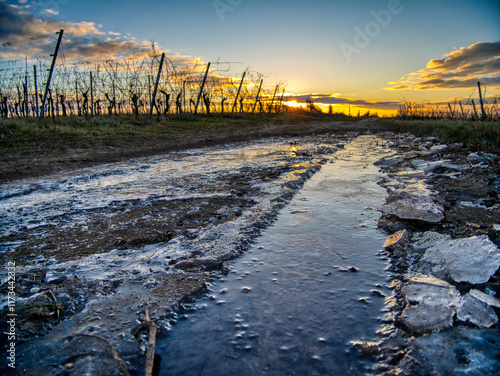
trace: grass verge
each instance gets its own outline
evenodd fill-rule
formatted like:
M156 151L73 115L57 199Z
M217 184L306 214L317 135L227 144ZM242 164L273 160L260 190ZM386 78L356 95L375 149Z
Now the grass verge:
M119 116L111 117L103 116L86 119L81 117L74 117L46 119L40 122L32 118L18 118L0 119L0 153L26 149L60 149L70 147L88 147L98 143L113 142L139 138L148 139L162 139L195 135L204 135L208 137L212 134L239 131L249 131L276 125L308 123L323 121L347 121L356 119L341 115L332 115L305 112L297 114L284 113L278 114L242 114L209 116L205 115L191 116L193 115L164 117L154 117L150 120L145 116L138 121L131 116Z
M385 119L380 121L390 129L396 132L410 132L420 137L429 137L433 136L439 138L440 141L446 143L463 143L468 150L473 151L479 151L500 154L500 122L461 122L446 120L424 120L402 121Z

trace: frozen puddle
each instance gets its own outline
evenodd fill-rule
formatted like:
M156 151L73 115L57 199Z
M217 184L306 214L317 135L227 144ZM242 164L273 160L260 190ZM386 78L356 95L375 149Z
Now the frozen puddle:
M364 374L366 365L361 362L359 356L349 350L351 341L373 340L382 326L381 319L385 296L391 296L390 281L386 268L388 261L379 255L386 236L376 228L379 213L374 209L383 202L387 192L377 184L380 175L373 163L388 154L388 150L378 144L384 142L373 136L360 136L340 151L311 178L281 213L274 224L263 232L251 249L231 264L231 271L226 277L215 282L205 297L184 308L190 311L182 314L167 336L157 340L157 353L162 357L160 375L283 375L287 374L316 375Z
M45 178L8 183L0 185L0 207L2 214L0 221L0 237L5 237L26 230L31 230L49 225L70 227L87 221L89 211L100 211L107 215L107 210L124 202L147 203L157 200L174 200L216 196L226 197L231 194L224 187L217 192L217 181L223 176L242 169L278 169L288 165L291 159L290 147L286 141L278 141L270 139L251 143L247 145L232 145L213 148L196 149L172 153L155 157L142 158L125 162L93 167L74 172L63 173ZM305 143L305 148L313 145Z

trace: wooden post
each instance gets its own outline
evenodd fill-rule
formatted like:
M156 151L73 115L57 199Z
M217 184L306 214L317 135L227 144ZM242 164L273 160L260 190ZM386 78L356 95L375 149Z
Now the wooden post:
M77 110L77 116L80 116L81 114L80 106L79 102L78 89L78 82L75 78L75 90L76 94Z
M280 98L278 110L277 112L280 113L281 111L282 104L284 97L285 90L284 88L282 94Z
M95 115L94 114L94 103L93 86L93 78L92 71L90 71L90 82L91 100L91 104L90 102L91 108L91 116Z
M54 54L53 53L53 58L49 72L49 74L46 85L39 116L39 121L43 120L45 108L45 104L47 97L53 72L54 69L57 56L64 31L61 29L58 33L59 35Z
M116 117L117 113L117 105L115 89L115 81L113 80L112 84L113 98L114 104L113 102L114 110L114 114Z
M25 117L27 117L29 116L29 112L28 95L28 79L27 70L25 76L24 92L25 110Z
M486 119L487 117L484 107L483 98L482 99L481 85L479 81L477 84L478 85L479 97L482 114L481 119L482 121Z
M278 85L276 85L274 93L272 99L269 109L269 113L273 112L272 111L273 106L274 102L278 87Z
M117 78L118 64L119 63L116 63L116 67L114 72L113 89L114 110L115 111L115 115L117 115L119 111L121 115L121 107L116 97L115 88L115 83Z
M258 100L261 90L263 82L263 79L261 79L258 91L256 96L254 105L252 110L252 114L254 113L258 102Z
M155 102L156 98L157 91L158 87L164 60L165 58L165 53L162 53L159 67L157 77L155 84L151 102L150 107L149 118L151 118Z
M454 113L450 104L449 102L448 105L450 112L452 120L455 120L454 115Z
M200 90L198 95L197 100L194 111L195 116L196 115L200 100L206 81L210 67L210 63L211 65L210 61L207 65L207 67L205 73Z
M24 111L24 107L22 106L21 93L19 86L17 86L17 91L18 97L16 107L16 109L18 109L17 113L18 117L22 117L21 116Z
M465 121L466 119L464 112L463 107L461 103L461 101L459 101L459 103L462 115L463 120Z
M233 114L236 106L237 105L237 101L242 85L243 84L246 73L246 72L247 71L243 72L242 78L236 95L234 103L232 109L231 114Z
M151 75L148 74L148 99L150 103L151 101L151 95L152 97L151 90Z
M185 114L186 112L186 82L185 80L183 81L182 96L183 99L182 104L182 113Z
M37 85L37 78L36 65L33 65L34 73L34 80L35 94L36 112L34 113L38 114L39 112L38 92Z
M472 105L473 107L476 120L477 121L479 120L475 104L473 98L472 100Z
M57 87L56 90L56 104L55 108L56 116L59 116L59 95Z

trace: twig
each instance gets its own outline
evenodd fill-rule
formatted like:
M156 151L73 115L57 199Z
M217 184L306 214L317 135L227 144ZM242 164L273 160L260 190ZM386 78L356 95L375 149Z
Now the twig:
M142 325L148 326L149 331L148 342L147 346L146 359L145 372L145 376L152 376L153 374L154 362L155 354L156 340L157 324L150 318L148 309L146 307L145 314L142 315L143 321Z
M58 319L59 319L59 302L58 302L56 297L52 291L53 290L48 290L48 291L51 295L53 299L55 311L56 314Z

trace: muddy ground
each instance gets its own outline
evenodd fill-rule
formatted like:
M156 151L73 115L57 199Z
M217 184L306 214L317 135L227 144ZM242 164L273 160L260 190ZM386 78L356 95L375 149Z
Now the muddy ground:
M351 122L310 122L302 124L284 125L264 125L250 131L243 130L221 133L203 133L178 136L170 138L156 138L146 137L118 139L111 141L94 140L85 142L85 146L80 148L20 150L8 153L0 154L0 183L19 179L42 176L54 173L82 168L104 163L116 162L134 158L161 154L172 151L246 141L278 136L296 136L334 132L365 131L379 131L385 128L381 125L376 123L372 117L355 123Z
M401 221L384 217L380 225L390 233L402 228L417 231L435 231L461 238L485 233L498 247L500 235L493 225L500 224L500 170L498 156L479 154L473 165L470 161L470 153L460 145L451 145L435 153L422 153L422 146L429 148L440 143L435 139L417 139L409 135L397 135L385 132L383 126L371 121L356 123L323 123L310 126L270 127L251 134L238 133L169 141L139 140L84 150L36 151L21 151L0 157L0 178L3 182L23 178L29 178L142 156L159 154L174 150L258 139L271 136L315 137L323 147L303 150L298 171L295 159L274 168L241 169L218 179L213 185L200 188L200 194L213 190L230 192L228 196L151 201L147 204L131 201L116 203L111 214L103 217L98 211L85 213L91 226L80 224L66 227L44 226L15 233L0 239L1 244L18 244L13 252L7 248L0 255L0 264L17 263L16 294L24 303L18 305L18 347L34 358L30 360L21 356L18 361L27 366L24 374L78 374L80 365L89 361L89 353L51 354L54 345L43 341L43 337L50 333L59 341L66 341L68 349L72 338L63 325L85 312L99 318L116 315L132 321L125 325L128 331L141 316L148 304L128 304L131 308L125 318L112 310L114 299L100 304L89 304L96 297L114 296L118 299L140 300L141 289L126 284L127 275L96 282L75 277L71 278L51 266L51 260L70 265L82 258L112 252L127 254L129 249L146 250L149 245L165 244L177 238L191 239L204 228L220 228L252 212L251 224L243 228L243 233L230 246L232 251L217 255L204 251L168 260L168 273L151 287L155 299L162 299L162 308L150 301L149 306L153 319L158 320L160 332L174 322L184 301L200 293L216 273L228 273L224 262L238 255L258 235L259 229L269 225L278 211L300 187L301 182L320 167L322 158L360 133L375 132L390 142L400 157L394 164L380 166L389 173L397 173L409 168L411 161L418 157L429 161L445 159L471 167L461 172L443 170L426 182L438 194L437 199L445 209L445 219L439 224L430 225L416 221ZM125 334L119 324L114 327L92 329L86 322L88 337L78 337L78 348L97 346L103 347L94 358L114 365L117 374L142 374L147 338L145 331ZM379 354L384 365L379 371L390 374L412 349L406 340L412 335L401 332L400 348L389 353ZM255 198L265 193L255 184L276 184L284 189L272 199L269 212L256 211L258 204ZM395 278L402 278L410 266L405 258L394 257L392 266ZM496 296L500 298L499 274L490 281ZM406 362L408 374L418 367L418 359ZM37 361L43 358L51 371L36 367ZM8 285L3 282L0 293L8 294ZM402 310L402 304L394 306L393 311ZM289 184L291 174L298 179ZM118 358L112 350L114 346L118 351ZM121 337L126 344L118 346ZM2 331L8 330L2 321ZM59 220L64 224L64 213ZM1 367L7 367L2 358Z

